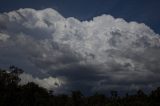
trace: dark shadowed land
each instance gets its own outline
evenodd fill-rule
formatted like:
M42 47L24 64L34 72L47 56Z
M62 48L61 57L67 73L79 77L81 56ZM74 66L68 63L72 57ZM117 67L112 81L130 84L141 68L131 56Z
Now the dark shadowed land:
M12 66L7 70L0 69L0 106L160 106L160 88L158 88L148 94L145 94L142 90L138 90L136 94L132 95L130 95L126 93L126 96L120 97L122 96L118 96L118 92L116 91L111 91L111 96L108 97L103 94L98 93L98 92L93 94L90 96L85 96L80 92L82 91L72 91L70 95L62 94L56 95L55 96L54 91L49 91L44 88L40 87L36 84L32 82L30 82L24 85L19 85L20 80L19 75L24 71L16 67Z

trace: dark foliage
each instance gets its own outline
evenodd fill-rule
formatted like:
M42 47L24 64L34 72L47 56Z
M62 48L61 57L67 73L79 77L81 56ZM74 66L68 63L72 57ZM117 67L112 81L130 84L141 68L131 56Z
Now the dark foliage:
M158 88L150 93L151 94L147 95L141 90L138 90L136 95L130 95L127 93L125 97L119 97L117 91L111 91L111 97L106 97L105 95L97 93L91 96L85 96L79 91L74 91L69 95L62 94L60 95L54 95L52 91L48 91L45 89L32 82L29 83L25 85L19 85L20 80L18 76L24 71L14 66L11 66L8 71L0 69L0 106L160 106L160 88Z

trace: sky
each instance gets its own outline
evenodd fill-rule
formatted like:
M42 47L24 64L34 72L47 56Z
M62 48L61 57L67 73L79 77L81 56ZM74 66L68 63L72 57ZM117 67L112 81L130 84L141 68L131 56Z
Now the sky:
M20 76L22 80L20 84L24 84L30 81L34 82L45 88L55 90L56 93L68 92L79 89L87 94L95 92L107 92L111 90L117 90L121 92L127 91L132 92L139 89L142 89L146 91L151 90L159 86L160 76L160 34L160 14L158 14L160 9L160 0L11 0L1 0L0 3L0 67L7 67L10 65L15 65L25 70L25 72Z

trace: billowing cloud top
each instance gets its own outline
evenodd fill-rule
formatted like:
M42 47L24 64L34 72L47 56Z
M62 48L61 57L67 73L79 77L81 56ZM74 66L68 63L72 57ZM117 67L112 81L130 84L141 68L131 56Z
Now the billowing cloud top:
M33 81L49 89L54 88L58 85L54 83L56 79L60 83L58 89L64 91L68 91L76 89L87 91L106 91L111 89L126 90L133 90L141 88L150 89L159 85L160 77L160 36L147 26L144 24L140 24L136 22L127 22L120 18L115 19L115 18L109 15L104 15L96 17L89 21L80 21L72 17L68 18L65 18L56 11L52 9L39 10L29 9L21 9L19 10L0 14L0 65L3 66L13 64L27 69L26 74L22 74L22 82ZM40 78L33 78L34 75ZM48 82L47 85L43 83Z

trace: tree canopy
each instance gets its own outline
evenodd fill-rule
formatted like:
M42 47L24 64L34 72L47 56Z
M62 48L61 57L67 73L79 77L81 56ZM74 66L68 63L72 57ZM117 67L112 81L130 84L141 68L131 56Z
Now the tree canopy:
M0 106L160 106L160 88L158 88L147 95L142 90L138 90L136 94L132 95L126 94L126 96L122 97L118 96L118 92L116 91L111 91L111 96L109 97L105 96L104 94L96 93L90 96L85 96L80 92L82 91L73 91L72 90L71 95L62 94L56 95L51 91L46 90L48 89L43 88L32 82L30 82L24 85L19 85L20 80L19 75L23 73L23 70L18 68L14 66L9 67L9 70L6 70L0 69Z

